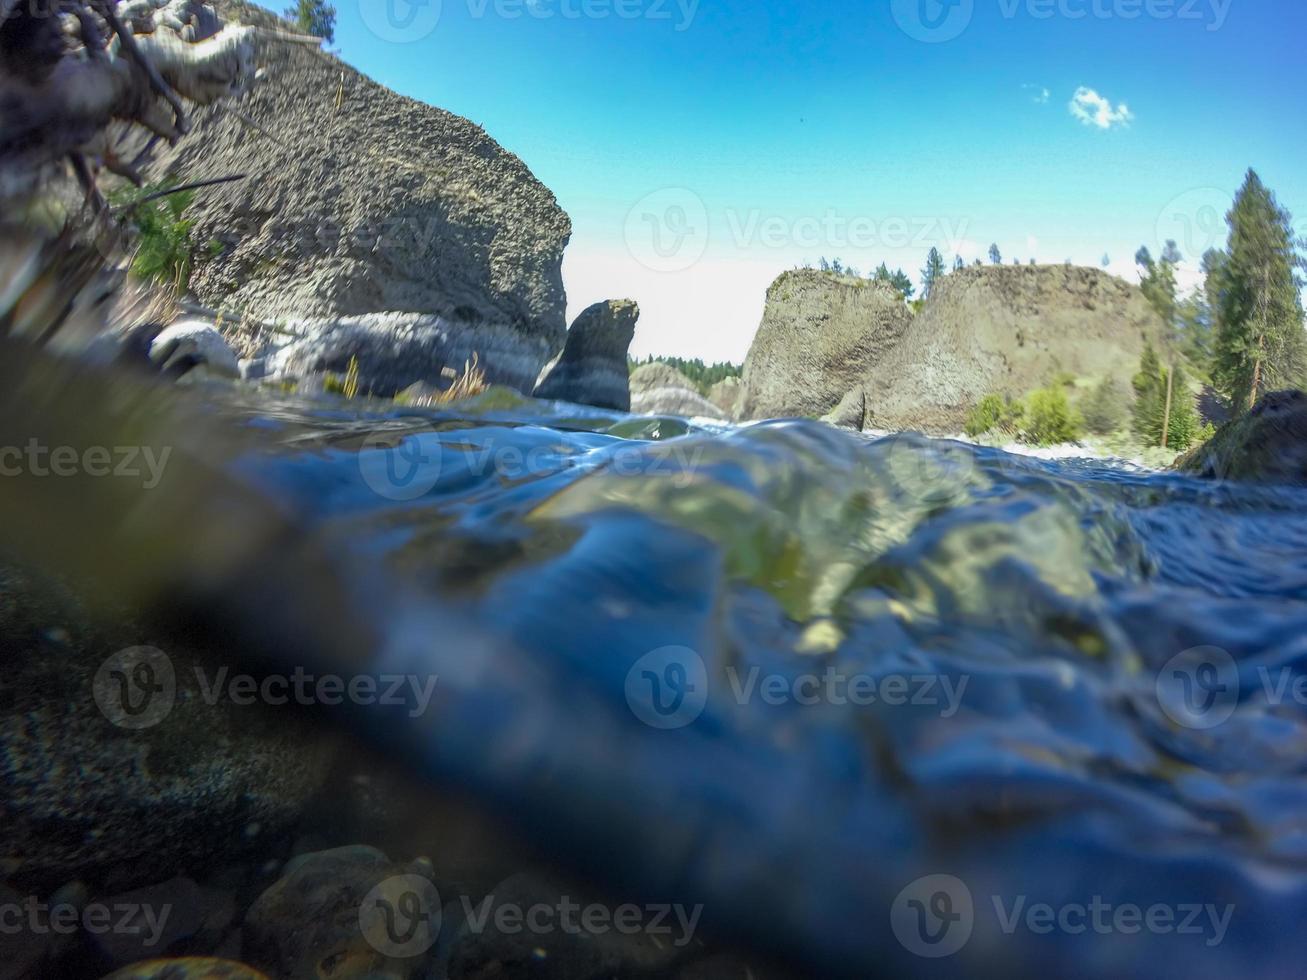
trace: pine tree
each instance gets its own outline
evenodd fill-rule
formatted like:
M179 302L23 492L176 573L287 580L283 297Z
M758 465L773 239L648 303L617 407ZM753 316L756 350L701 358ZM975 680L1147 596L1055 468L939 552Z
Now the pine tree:
M1140 369L1132 381L1135 397L1132 415L1132 430L1136 438L1146 445L1153 445L1160 441L1160 432L1165 393L1160 361L1152 345L1147 344L1141 358Z
M960 271L965 267L965 263L961 255L956 255L953 266L953 271Z
M1199 428L1199 421L1192 394L1189 389L1187 377L1182 367L1178 364L1172 369L1171 388L1171 401L1166 445L1168 449L1179 450L1187 449L1194 441ZM1166 386L1164 381L1162 390L1165 395ZM1160 445L1161 424L1158 428Z
M1294 272L1299 262L1291 232L1291 218L1251 169L1227 217L1230 230L1227 258L1220 281L1220 303L1217 313L1218 328L1212 372L1214 383L1235 410L1250 408L1261 394L1281 384L1300 384L1304 361L1303 311Z
M1002 258L1000 250L996 243L990 245L988 256L991 264L996 265L1002 265Z
M1140 248L1136 255L1136 263L1141 267L1141 290L1166 327L1168 338L1173 339L1176 327L1177 305L1175 268L1182 259L1175 242L1168 240L1159 261L1155 262L1146 246Z
M296 24L299 29L306 34L322 38L329 43L334 42L334 26L336 18L336 9L323 0L297 0L296 5L284 11L284 16Z
M945 274L944 262L941 253L933 245L928 254L925 266L922 271L922 298L929 298L933 289L935 282Z

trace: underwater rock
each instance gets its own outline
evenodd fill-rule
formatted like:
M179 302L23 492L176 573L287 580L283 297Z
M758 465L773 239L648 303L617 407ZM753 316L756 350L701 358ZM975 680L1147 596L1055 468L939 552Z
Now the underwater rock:
M9 880L40 895L75 877L106 891L133 887L196 871L233 855L256 851L294 823L327 774L334 745L275 708L205 697L205 683L212 685L219 669L181 650L155 651L134 660L126 652L149 640L129 625L100 629L68 591L9 566L0 565L0 656L7 666L0 679L0 777L7 788L0 801L0 821L6 829L2 866ZM114 700L114 671L126 683L151 671L159 682L132 720Z
M447 904L442 919L441 951L438 965L450 980L486 980L497 977L531 977L537 980L571 980L575 978L641 975L678 976L675 969L703 955L703 947L686 923L692 913L681 915L628 903L596 902L535 874L518 873L502 881L476 903L461 897Z
M1307 485L1307 394L1297 389L1266 393L1251 410L1227 423L1208 442L1184 455L1175 463L1175 469L1205 478L1284 483Z
M625 412L630 410L629 370L627 364L628 351L639 315L639 307L632 299L606 301L594 304L581 313L570 328L564 350L546 372L534 391L536 398L559 400Z
M398 978L421 976L440 930L440 903L427 860L421 858L406 865L395 864L376 848L358 845L300 855L288 863L281 878L268 888L248 910L245 921L245 956L277 977L293 980L364 978L376 975Z
M183 957L179 958L158 959L137 963L108 975L104 980L270 980L267 975L243 964L234 961L207 957Z

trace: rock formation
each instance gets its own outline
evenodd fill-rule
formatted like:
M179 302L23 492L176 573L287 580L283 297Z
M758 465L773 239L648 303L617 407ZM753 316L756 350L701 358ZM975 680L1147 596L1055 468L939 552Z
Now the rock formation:
M631 299L598 302L581 313L570 328L563 352L545 371L534 392L536 398L560 400L626 412L630 410L629 372L627 364L628 351L639 315L638 305Z
M1191 451L1176 462L1176 469L1208 478L1286 483L1307 485L1307 393L1295 389L1265 394L1251 410L1227 423L1205 444Z
M192 274L191 287L205 305L231 313L248 312L263 320L327 319L389 311L439 317L444 365L459 369L478 350L490 380L529 391L544 363L561 348L565 337L565 302L560 259L570 235L570 220L525 164L468 120L389 91L329 54L307 46L260 40L256 52L262 78L244 98L194 112L192 135L160 155L148 176L188 181L240 173L246 179L201 190L189 210L195 241L211 244ZM264 9L232 0L221 11L230 21L285 29L285 24ZM516 364L495 363L506 338L514 339Z
M697 391L693 382L675 368L665 363L656 361L639 367L630 377L631 411L637 414L668 415L705 418L726 421L726 415Z
M783 273L769 288L763 318L745 361L737 412L740 418L751 419L791 416L819 417L830 411L861 378L896 345L913 320L910 311L898 293L886 284L810 270L796 270Z
M866 428L959 432L968 411L990 392L1021 398L1065 372L1079 378L1116 378L1127 391L1146 341L1162 347L1163 325L1138 288L1097 269L1060 266L974 266L944 276L918 314L890 306L863 281L805 270L783 274L770 289L762 326L746 361L740 418L759 418L787 414L827 415L845 398L847 411L863 397Z

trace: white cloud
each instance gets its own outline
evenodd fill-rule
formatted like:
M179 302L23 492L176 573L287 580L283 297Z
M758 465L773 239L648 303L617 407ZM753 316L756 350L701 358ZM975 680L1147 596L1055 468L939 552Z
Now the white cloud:
M1117 126L1126 126L1134 119L1133 114L1125 103L1114 106L1109 99L1102 96L1095 90L1083 86L1078 88L1069 104L1070 113L1085 125L1107 130Z
M1047 88L1039 85L1029 84L1022 84L1022 90L1030 93L1030 98L1035 104L1044 105L1048 104L1051 98L1051 91Z

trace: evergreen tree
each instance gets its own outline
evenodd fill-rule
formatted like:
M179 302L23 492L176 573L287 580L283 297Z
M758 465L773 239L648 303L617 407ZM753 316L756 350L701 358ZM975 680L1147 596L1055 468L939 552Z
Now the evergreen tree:
M965 267L965 263L961 255L957 255L954 260L953 269L954 272L961 270Z
M1279 385L1301 383L1304 355L1303 314L1295 273L1299 260L1291 232L1291 218L1251 169L1227 217L1230 230L1227 258L1221 278L1213 373L1214 383L1235 410L1250 408L1261 394Z
M1141 358L1140 369L1132 381L1135 397L1132 415L1132 430L1136 438L1146 445L1153 445L1158 438L1164 406L1163 401L1165 394L1160 361L1152 345L1147 344Z
M988 256L991 264L998 265L1002 264L1002 258L1000 250L996 243L990 245Z
M1144 444L1150 446L1163 446L1163 429L1165 425L1167 435L1165 442L1167 448L1179 450L1188 448L1194 440L1199 430L1199 420L1186 373L1179 364L1168 370L1163 367L1150 344L1141 358L1140 372L1136 375L1133 383L1136 396L1132 427L1136 437Z
M1178 450L1187 449L1194 441L1200 426L1193 396L1189 389L1188 379L1181 365L1176 364L1173 369L1173 376L1171 382L1171 399L1168 430L1167 448Z
M922 271L922 298L928 298L931 294L935 282L945 274L944 262L941 253L933 245L928 254L925 266Z
M872 275L872 279L875 281L888 283L900 292L905 300L910 299L915 291L915 287L910 278L900 269L891 273L886 264L882 262Z
M1105 252L1101 260L1101 267L1106 268L1110 266L1110 256Z
M1136 255L1136 263L1141 267L1141 288L1145 297L1162 320L1166 328L1168 339L1173 339L1176 327L1177 305L1175 268L1182 258L1174 241L1167 241L1160 260L1155 262L1146 246L1140 248Z
M285 10L284 16L295 24L303 33L322 38L329 43L334 42L334 26L336 18L336 9L324 0L296 0L296 5Z

